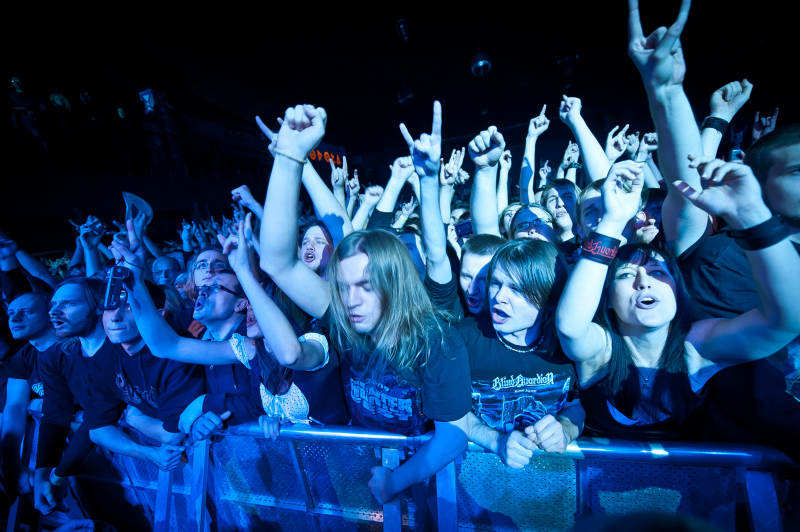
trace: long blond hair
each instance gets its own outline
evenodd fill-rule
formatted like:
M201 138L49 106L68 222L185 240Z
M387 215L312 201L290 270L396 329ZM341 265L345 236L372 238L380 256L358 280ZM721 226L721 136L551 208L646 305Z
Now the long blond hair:
M352 350L355 365L364 367L367 375L381 376L389 366L402 373L413 372L425 367L435 342L439 342L443 348L446 343L446 333L444 321L449 316L431 303L409 252L403 243L395 236L383 230L353 232L340 242L328 264L327 275L331 292L330 337L342 353ZM349 288L342 280L341 261L360 253L366 254L369 259L367 271L372 289L378 293L381 303L381 316L375 328L368 333L357 333L350 320L348 309L342 295L347 293Z

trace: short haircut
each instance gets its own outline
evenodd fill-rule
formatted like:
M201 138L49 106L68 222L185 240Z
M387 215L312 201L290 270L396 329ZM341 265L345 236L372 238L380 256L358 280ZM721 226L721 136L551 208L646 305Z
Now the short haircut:
M800 124L792 124L779 128L763 136L753 143L746 152L744 160L744 164L750 166L754 174L761 184L765 182L768 176L769 170L773 164L772 152L778 149L800 144Z
M155 264L160 261L164 262L165 261L169 262L173 269L177 271L182 271L181 265L179 261L173 257L165 255L157 258L151 263L151 269L154 268Z
M42 292L26 292L17 295L15 298L8 302L8 306L9 305L23 297L32 297L36 304L42 304L47 311L50 299L50 295L46 293Z
M504 245L507 241L501 237L490 234L479 234L471 237L464 243L461 249L462 257L467 253L469 253L481 256L493 256L498 249Z
M570 187L574 193L576 198L580 195L580 190L575 183L570 180L566 179L556 179L546 185L541 189L542 193L542 196L552 189L561 186Z

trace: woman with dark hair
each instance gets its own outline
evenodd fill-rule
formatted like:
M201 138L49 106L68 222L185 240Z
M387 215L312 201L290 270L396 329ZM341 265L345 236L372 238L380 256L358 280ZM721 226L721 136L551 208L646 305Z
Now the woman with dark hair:
M582 400L587 414L586 424L588 433L610 437L666 439L684 437L691 431L692 415L701 400L704 386L712 376L723 368L769 356L800 334L800 284L795 281L800 259L789 240L789 229L779 217L773 218L762 199L758 183L747 165L718 162L701 169L705 190L697 192L683 182L678 187L690 201L710 214L723 217L746 252L761 299L761 306L732 319L711 319L691 322L688 296L676 265L666 252L649 245L633 244L619 248L621 232L639 209L643 176L641 164L628 161L614 165L601 189L604 212L596 230L585 244L558 306L556 322L564 352L576 363Z
M522 239L506 243L496 253L490 262L487 276L489 280L488 295L491 318L484 314L463 320L459 328L469 353L472 382L473 407L469 417L471 440L499 455L506 465L513 468L521 468L527 465L535 449L561 453L581 432L584 414L579 402L572 397L576 379L573 365L560 349L554 325L555 309L568 275L567 265L555 246L546 241Z

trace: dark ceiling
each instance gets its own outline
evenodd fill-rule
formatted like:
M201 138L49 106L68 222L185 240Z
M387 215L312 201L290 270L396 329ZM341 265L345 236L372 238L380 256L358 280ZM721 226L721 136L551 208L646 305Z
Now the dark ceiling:
M327 108L329 119L327 141L345 147L349 155L366 155L403 148L397 124L405 120L414 135L430 127L431 102L437 98L444 104L444 137L459 144L490 124L499 126L513 144L524 141L524 125L546 102L552 123L548 137L567 139L568 131L557 119L557 104L563 92L582 98L589 125L601 130L614 121L631 121L633 130L650 128L641 80L626 53L626 4L622 2L581 2L579 7L556 2L514 7L487 3L480 8L422 9L383 7L328 9L299 6L295 12L277 10L265 3L261 9L223 6L183 8L138 4L128 6L23 8L9 18L12 41L9 74L23 76L28 84L44 93L93 91L98 99L126 91L127 105L139 105L136 92L146 87L158 88L197 107L205 106L242 128L256 128L251 118L258 113L272 124L286 106L304 102ZM743 127L757 110L765 112L780 104L782 123L797 119L796 91L784 87L795 69L797 46L781 29L782 9L778 2L758 2L751 10L731 9L731 4L695 2L683 40L689 68L686 86L699 118L705 116L709 93L726 82L747 76L755 85L753 99L739 119ZM674 21L679 2L649 2L641 8L645 32ZM470 71L470 60L478 51L490 54L494 66L485 78L475 78ZM395 23L404 17L408 28L408 43L399 36ZM413 92L413 100L401 106L399 92Z

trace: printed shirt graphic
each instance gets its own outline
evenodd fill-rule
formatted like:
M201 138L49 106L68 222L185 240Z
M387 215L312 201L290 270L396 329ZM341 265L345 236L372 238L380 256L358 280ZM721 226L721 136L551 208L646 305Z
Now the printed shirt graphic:
M367 427L384 429L391 432L409 435L424 434L428 420L421 410L421 400L419 390L404 379L392 372L386 373L378 379L366 378L363 372L356 371L343 357L341 365L345 394L354 424Z
M509 349L502 344L488 320L477 320L471 317L462 321L459 330L465 342L469 356L472 381L472 413L496 430L503 432L522 430L547 415L556 415L566 402L571 401L576 379L574 366L561 351L552 332L543 343L543 348L531 352L521 353Z

